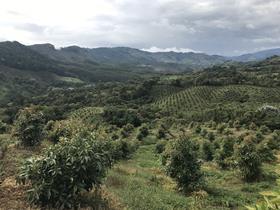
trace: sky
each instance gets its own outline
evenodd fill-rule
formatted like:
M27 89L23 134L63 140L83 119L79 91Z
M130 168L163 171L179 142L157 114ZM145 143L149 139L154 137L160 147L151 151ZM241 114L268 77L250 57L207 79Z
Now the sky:
M110 47L123 46L136 48L154 52L158 51L197 52L202 52L210 54L229 55L237 55L272 48L280 47L280 0L78 0L0 0L0 41L15 40L28 45L38 43L51 43L58 47L77 45L84 47Z

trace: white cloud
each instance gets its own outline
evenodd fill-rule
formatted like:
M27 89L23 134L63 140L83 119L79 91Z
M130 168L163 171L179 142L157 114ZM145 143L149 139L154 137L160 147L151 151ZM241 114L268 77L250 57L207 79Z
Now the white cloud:
M178 52L182 53L193 52L199 52L192 49L186 48L179 48L175 47L167 48L160 48L153 46L153 47L145 49L146 48L142 49L143 51L154 52Z

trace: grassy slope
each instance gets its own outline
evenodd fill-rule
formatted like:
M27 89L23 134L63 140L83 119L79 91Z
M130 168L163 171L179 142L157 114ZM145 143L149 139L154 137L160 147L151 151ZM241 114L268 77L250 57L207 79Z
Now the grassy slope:
M109 173L107 180L105 184L109 191L114 193L118 200L128 207L127 209L147 210L192 209L207 209L211 210L222 209L245 209L244 206L253 203L262 197L258 193L267 190L271 190L275 188L274 179L269 177L277 168L277 165L272 165L264 164L264 169L266 176L265 180L259 182L247 184L240 180L240 176L236 170L221 170L213 163L204 163L202 169L205 174L207 186L206 191L200 191L191 195L186 196L177 192L175 183L165 175L161 166L159 158L154 152L155 145L145 145L140 147L131 160L119 162Z
M132 210L136 209L139 210L152 210L187 209L190 204L194 202L194 199L186 197L175 192L174 188L175 184L167 177L163 173L160 168L160 164L157 157L153 154L154 145L147 145L145 146L141 146L138 151L131 160L123 161L116 166L110 172L107 179L106 184L110 191L114 192L127 207Z

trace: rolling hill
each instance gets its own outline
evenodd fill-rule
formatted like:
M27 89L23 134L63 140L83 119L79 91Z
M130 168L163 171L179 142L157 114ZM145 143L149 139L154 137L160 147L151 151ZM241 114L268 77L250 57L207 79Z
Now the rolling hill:
M229 59L236 61L245 62L254 61L258 61L277 55L275 56L280 56L280 48L274 48L276 49L272 49L261 51L260 51L253 53L245 54L240 56L232 57Z

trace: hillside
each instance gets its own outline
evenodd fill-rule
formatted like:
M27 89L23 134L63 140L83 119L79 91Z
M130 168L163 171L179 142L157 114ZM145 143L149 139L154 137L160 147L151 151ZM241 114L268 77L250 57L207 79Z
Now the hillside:
M280 60L277 56L255 63L226 63L210 67L204 70L174 74L155 74L150 72L139 74L138 70L134 71L111 68L102 64L80 61L75 64L56 60L42 55L18 45L20 53L9 53L10 57L15 56L17 63L3 63L0 67L0 195L0 209L39 209L44 208L65 209L79 205L78 209L136 209L142 210L197 209L222 210L242 209L246 206L262 201L261 191L279 191L277 184L279 166L280 136ZM39 71L32 68L33 64L45 66L45 60L52 65ZM98 70L104 82L95 82ZM48 46L52 52L54 47Z
M72 46L59 49L55 49L53 45L47 44L43 44L39 45L33 45L28 47L34 50L53 59L61 60L67 62L90 62L103 63L115 65L124 65L145 66L149 66L156 70L167 71L182 71L192 69L199 69L224 62L226 60L221 56L212 56L200 53L178 53L172 52L152 53L136 49L123 47L109 48L83 48L76 46ZM172 64L174 65L173 69L167 68Z
M258 61L277 55L275 56L280 56L280 48L274 48L276 49L272 49L260 51L253 53L245 54L240 56L232 57L229 59L236 61L246 62L253 61Z

